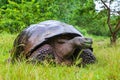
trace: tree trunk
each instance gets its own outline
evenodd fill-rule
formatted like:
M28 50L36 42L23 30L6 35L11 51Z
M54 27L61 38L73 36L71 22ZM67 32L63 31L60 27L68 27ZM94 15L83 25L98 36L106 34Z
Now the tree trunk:
M120 30L120 22L119 20L114 30L111 34L111 43L112 45L116 45L117 38L117 34Z
M112 35L111 33L111 36L110 41L111 45L116 45L117 37L117 35L113 33Z
M120 28L120 22L119 20L115 28L113 29L111 25L110 18L110 13L111 9L110 11L110 6L106 5L104 1L102 0L101 1L107 9L108 13L108 17L107 22L111 36L110 37L110 41L111 45L116 45L117 37L117 33L119 32ZM110 2L109 3L110 5Z

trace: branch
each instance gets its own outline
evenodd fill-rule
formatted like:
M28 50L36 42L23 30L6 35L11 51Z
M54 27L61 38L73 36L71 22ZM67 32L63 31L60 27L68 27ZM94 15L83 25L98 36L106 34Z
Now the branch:
M114 34L115 33L116 34L120 29L120 20L119 20L115 28Z
M112 28L110 22L110 8L107 6L103 0L101 0L101 1L107 9L108 11L108 16L107 23L110 30L111 34L113 33Z
M101 0L101 1L107 9L110 9L105 3L103 0Z

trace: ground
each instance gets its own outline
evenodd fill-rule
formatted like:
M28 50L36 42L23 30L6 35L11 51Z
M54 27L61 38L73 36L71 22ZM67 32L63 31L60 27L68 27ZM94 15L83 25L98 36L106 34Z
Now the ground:
M120 80L120 44L120 38L118 41L119 43L115 46L110 46L109 43L109 38L104 37L100 37L90 36L91 37L93 38L94 44L93 42L94 53L97 59L97 61L96 63L91 65L87 65L87 66L83 68L84 67L76 67L75 65L70 67L66 66L64 66L56 65L56 66L46 63L43 65L38 64L36 65L25 63L24 61L19 63L13 64L9 64L4 61L10 56L9 52L12 47L13 42L15 38L18 35L14 34L2 33L0 35L0 80ZM86 35L88 36L90 35Z

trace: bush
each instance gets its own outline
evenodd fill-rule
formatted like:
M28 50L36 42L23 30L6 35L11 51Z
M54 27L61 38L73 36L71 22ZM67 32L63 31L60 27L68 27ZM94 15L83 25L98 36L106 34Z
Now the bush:
M106 12L105 11L101 11L98 15L95 11L95 6L93 0L69 0L71 1L67 0L24 0L26 1L22 0L0 0L0 32L4 31L8 32L13 33L19 32L31 24L39 23L40 22L45 20L49 20L52 19L61 21L65 22L69 24L71 24L78 27L77 29L81 29L86 30L85 34L87 33L97 35L108 36L109 32L106 23L107 18L102 16L106 16ZM114 19L113 22L115 21Z

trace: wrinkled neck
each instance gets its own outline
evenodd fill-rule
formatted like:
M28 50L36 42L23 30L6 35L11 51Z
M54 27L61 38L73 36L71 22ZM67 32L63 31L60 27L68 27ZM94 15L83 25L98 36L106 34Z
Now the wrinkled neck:
M72 48L76 48L78 45L74 42L76 41L72 39L73 40L69 40L67 43L71 45Z

